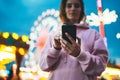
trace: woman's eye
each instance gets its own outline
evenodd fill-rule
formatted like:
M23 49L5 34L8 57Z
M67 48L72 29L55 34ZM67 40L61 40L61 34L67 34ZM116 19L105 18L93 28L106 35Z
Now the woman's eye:
M71 8L72 6L72 4L67 4L67 8Z
M73 4L69 3L65 6L68 8L72 8L74 5L74 8L79 8L80 6L81 5L77 3Z
M81 6L78 4L74 4L75 9L76 8L79 8Z

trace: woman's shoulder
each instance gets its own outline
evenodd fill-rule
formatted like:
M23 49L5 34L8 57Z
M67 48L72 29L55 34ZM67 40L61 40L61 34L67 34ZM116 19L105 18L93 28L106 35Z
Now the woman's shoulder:
M97 30L91 28L87 29L92 32L99 33Z

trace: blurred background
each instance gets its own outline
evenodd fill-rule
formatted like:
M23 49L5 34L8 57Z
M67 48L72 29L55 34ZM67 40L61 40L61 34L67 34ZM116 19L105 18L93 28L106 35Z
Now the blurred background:
M61 22L60 23L59 16L59 11L60 1L62 0L0 0L0 78L2 78L6 79L12 77L11 73L15 71L14 77L15 76L20 76L21 80L23 79L26 80L30 80L27 78L29 78L33 80L47 80L49 73L43 72L39 69L38 62L39 57L37 56L41 53L37 51L39 45L39 49L42 49L49 33L50 31L55 30L58 28L55 26L59 26ZM100 15L102 12L102 16L103 28L101 36L103 36L104 39L109 53L109 60L108 67L106 70L99 78L104 78L107 80L112 80L116 77L116 80L120 80L120 17L119 19L120 13L120 8L118 7L120 2L119 0L91 0L93 1L88 0L84 0L86 16L87 16L87 21L90 25L91 28L95 29L99 32L101 31L100 28L100 23L101 15ZM102 6L99 5L102 4Z

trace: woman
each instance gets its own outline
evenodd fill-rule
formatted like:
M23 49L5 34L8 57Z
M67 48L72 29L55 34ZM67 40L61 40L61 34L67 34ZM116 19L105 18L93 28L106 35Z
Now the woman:
M51 33L51 34L48 39L43 50L40 55L40 68L45 71L50 71L51 74L50 75L49 80L97 80L97 76L101 75L101 73L105 70L108 59L108 53L103 40L98 32L94 30L90 29L88 25L84 23L83 24L79 24L83 21L85 21L84 5L82 0L62 0L60 10L60 18L64 25L65 24L73 24L77 26L77 37L76 41L67 33L66 32L66 36L70 39L71 43L68 42L62 38Z

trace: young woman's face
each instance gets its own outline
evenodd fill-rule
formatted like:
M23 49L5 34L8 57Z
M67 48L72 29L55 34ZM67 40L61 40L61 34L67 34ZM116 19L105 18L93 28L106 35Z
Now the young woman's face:
M72 23L79 23L80 14L81 10L81 6L79 1L77 0L67 0L65 8L65 12L67 17L70 21Z

